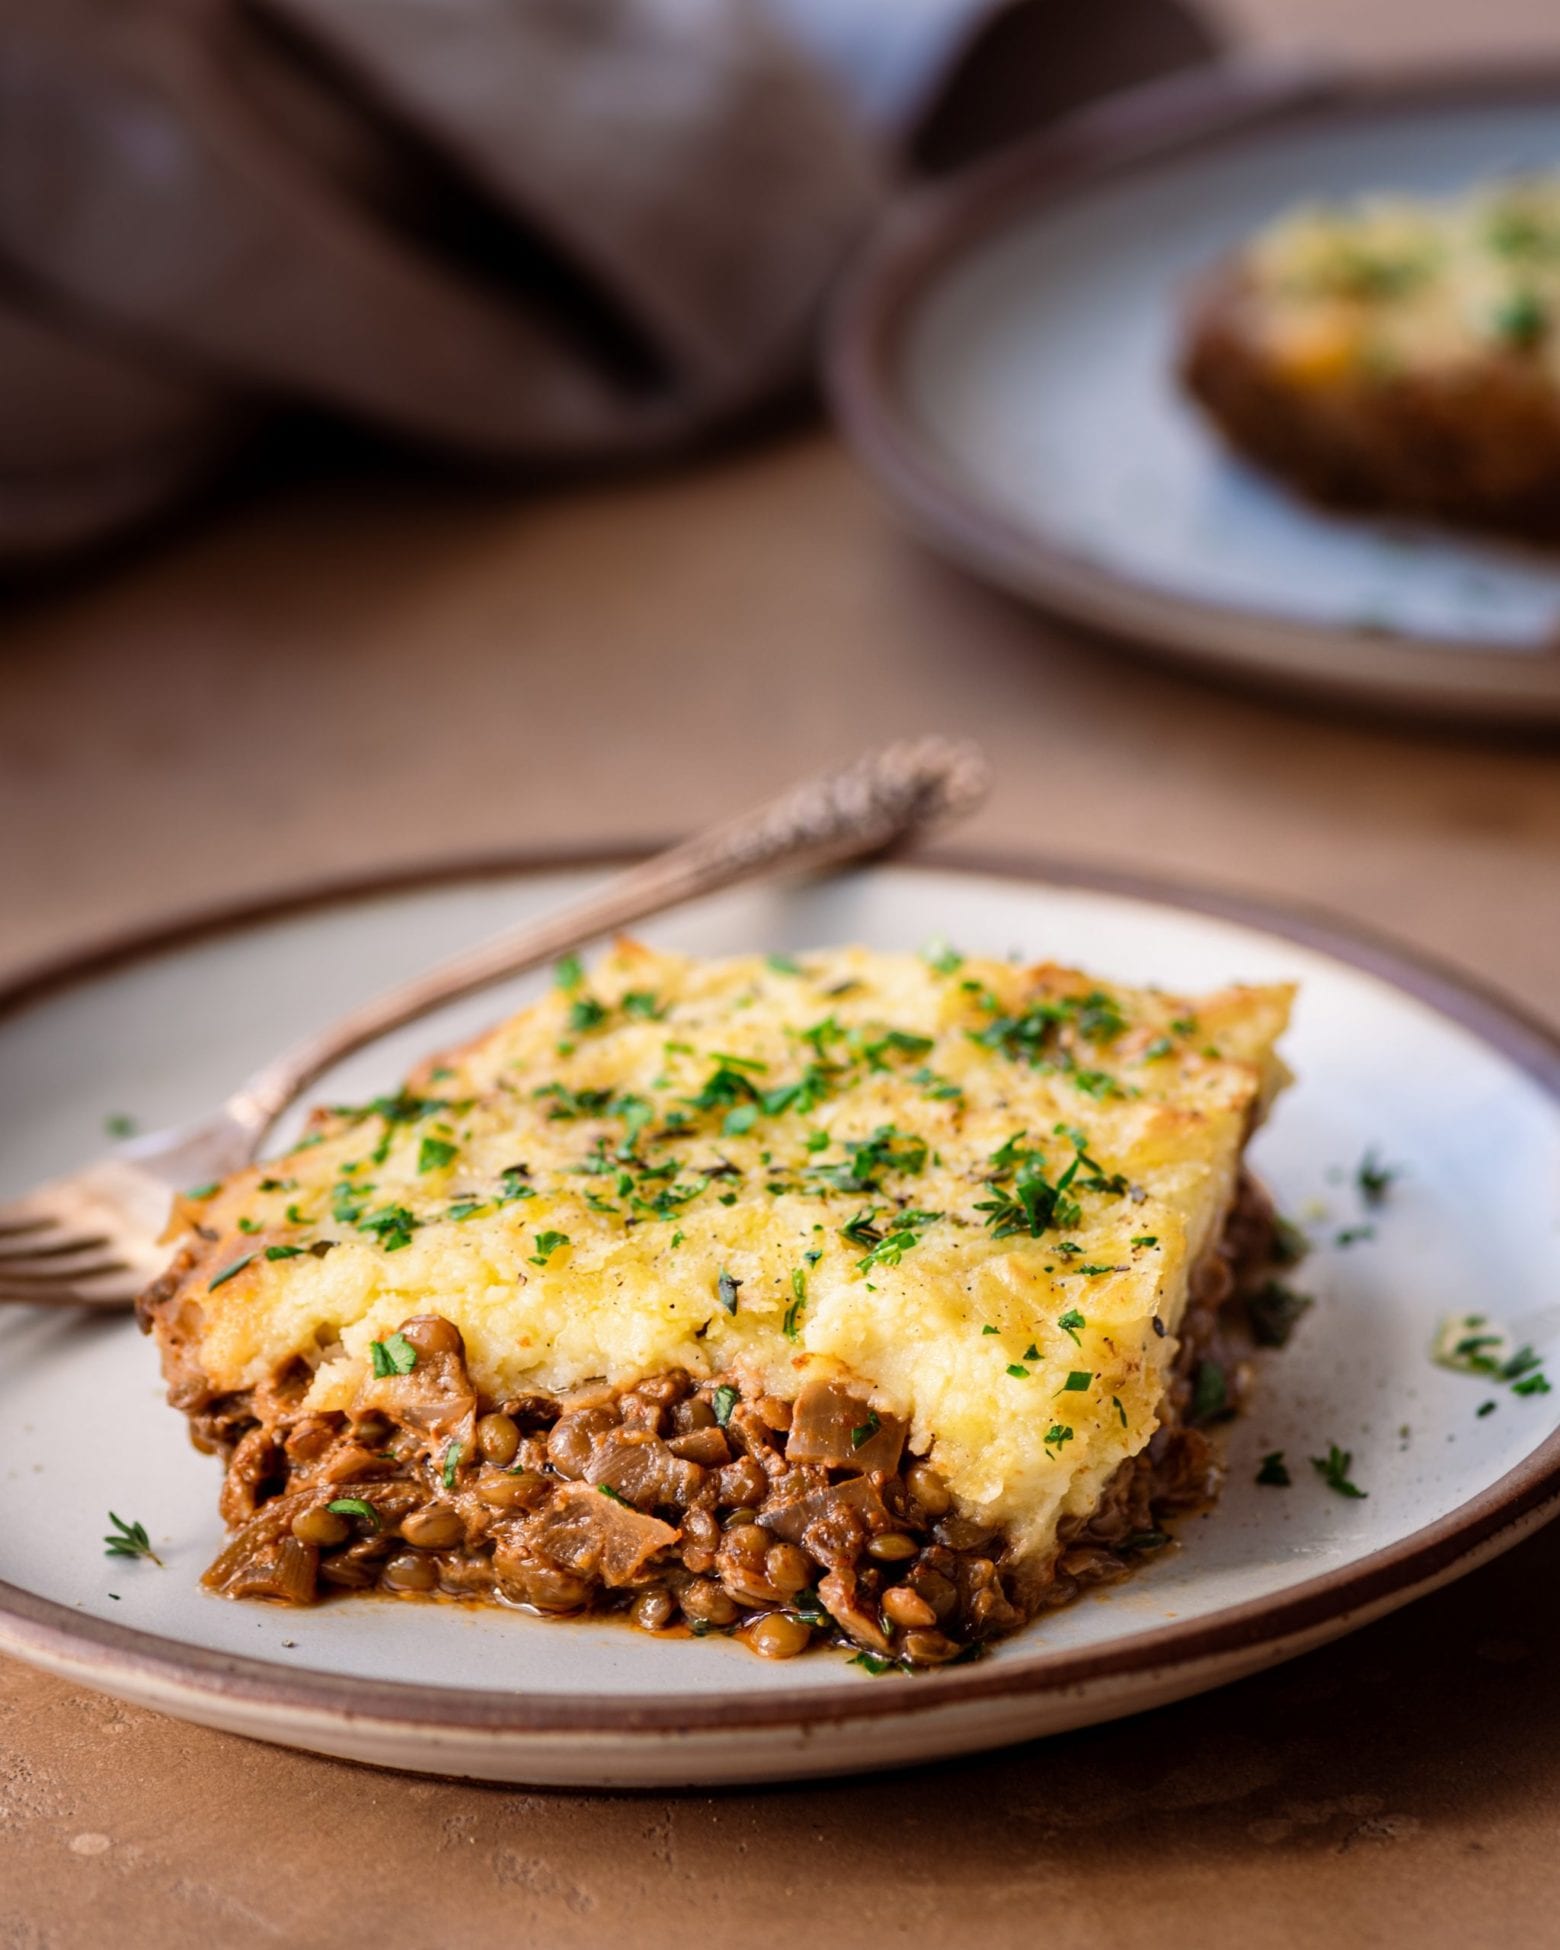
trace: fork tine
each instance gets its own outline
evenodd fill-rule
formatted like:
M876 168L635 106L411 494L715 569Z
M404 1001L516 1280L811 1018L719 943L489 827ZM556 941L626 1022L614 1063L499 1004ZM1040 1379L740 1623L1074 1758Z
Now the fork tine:
M73 1235L54 1243L36 1243L29 1235L12 1239L0 1233L0 1268L23 1261L53 1260L100 1248L111 1243L104 1233L88 1236Z
M18 1290L39 1290L75 1284L117 1274L128 1274L132 1270L122 1259L103 1259L86 1264L61 1268L18 1268L8 1265L0 1270L0 1281L7 1287Z
M0 1238L11 1238L56 1228L58 1223L53 1217L27 1212L24 1207L0 1207Z
M91 1291L75 1285L52 1286L36 1289L16 1288L0 1280L0 1305L17 1304L50 1309L83 1309L105 1311L127 1310L134 1302L138 1289L137 1282L121 1280L118 1284Z

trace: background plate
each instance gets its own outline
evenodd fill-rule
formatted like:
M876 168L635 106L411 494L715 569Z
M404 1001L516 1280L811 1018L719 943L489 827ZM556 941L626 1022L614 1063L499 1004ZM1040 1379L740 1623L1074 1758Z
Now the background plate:
M775 1778L920 1760L1106 1718L1223 1681L1346 1630L1502 1549L1552 1513L1560 1470L1560 1392L1475 1412L1491 1390L1431 1366L1425 1348L1438 1315L1483 1304L1546 1353L1560 1340L1553 1192L1560 1163L1559 1060L1544 1036L1451 982L1302 921L1241 918L1239 905L974 872L888 866L795 891L728 894L644 930L658 944L708 953L858 940L880 948L912 947L941 931L971 950L1073 959L1124 980L1195 987L1297 976L1303 991L1287 1052L1300 1078L1254 1155L1282 1201L1324 1242L1304 1276L1319 1301L1289 1351L1263 1364L1254 1411L1231 1431L1232 1479L1217 1511L1182 1526L1185 1543L1139 1575L1025 1631L975 1667L916 1680L874 1679L830 1656L771 1666L722 1641L659 1643L625 1629L388 1601L284 1613L204 1596L196 1579L218 1545L217 1465L193 1452L134 1325L7 1311L0 1332L0 1646L75 1679L207 1723L355 1759L498 1779L619 1785ZM200 933L16 996L0 1027L0 1195L90 1155L115 1111L152 1126L205 1108L261 1058L372 989L582 889L588 869L509 870L306 907ZM324 1099L359 1098L391 1084L423 1049L474 1030L536 990L535 979L459 1006L352 1059L320 1085ZM1351 1172L1369 1145L1405 1168L1368 1242L1325 1244L1363 1218ZM106 1560L100 1542L108 1506L147 1524L166 1567ZM1366 1501L1328 1493L1305 1461L1333 1440L1352 1450ZM1296 1480L1287 1492L1254 1486L1255 1459L1275 1446L1288 1450Z
M1463 715L1560 720L1560 555L1406 521L1324 514L1230 456L1175 382L1176 334L1188 282L1275 214L1301 200L1383 189L1441 195L1495 174L1560 165L1560 79L1550 76L1347 86L1232 69L1140 90L906 208L884 233L838 316L832 355L833 389L846 434L930 539L979 571L1059 612L1173 655L1272 681Z

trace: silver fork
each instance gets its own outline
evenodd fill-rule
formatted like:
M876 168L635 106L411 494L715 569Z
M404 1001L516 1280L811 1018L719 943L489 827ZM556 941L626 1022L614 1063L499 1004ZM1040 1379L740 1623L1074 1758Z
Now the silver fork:
M618 875L583 900L541 921L524 923L369 1001L265 1065L206 1120L126 1141L100 1160L0 1206L0 1302L111 1310L128 1306L165 1265L168 1251L159 1243L173 1191L226 1175L254 1159L275 1119L317 1078L348 1053L452 1000L555 959L618 929L719 889L785 872L816 871L877 852L937 820L963 813L981 801L987 786L986 762L973 744L931 738L889 746L840 772L811 779Z

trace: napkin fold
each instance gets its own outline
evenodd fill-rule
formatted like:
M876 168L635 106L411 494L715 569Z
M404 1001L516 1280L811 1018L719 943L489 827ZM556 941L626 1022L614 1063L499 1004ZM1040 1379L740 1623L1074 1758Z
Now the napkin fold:
M1209 56L1212 36L1177 0L677 0L9 0L0 29L0 563L52 560L133 526L198 490L264 429L346 420L433 455L538 473L684 448L754 409L805 374L819 304L903 176L952 167L1103 92Z

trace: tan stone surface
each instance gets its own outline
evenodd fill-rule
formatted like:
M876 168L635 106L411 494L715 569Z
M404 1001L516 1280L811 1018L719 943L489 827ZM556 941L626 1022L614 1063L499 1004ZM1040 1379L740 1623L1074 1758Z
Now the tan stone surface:
M233 509L136 562L0 617L0 968L169 911L329 873L480 848L663 832L690 824L755 788L895 733L940 727L980 735L998 764L1000 788L969 837L1153 869L1325 905L1436 953L1553 1017L1560 986L1560 770L1553 747L1369 725L1224 693L1068 638L920 556L830 440L812 433L681 475L538 501L347 481ZM746 1794L614 1797L508 1792L375 1774L188 1729L0 1663L0 1947L513 1942L558 1947L734 1940L756 1947L856 1943L1246 1947L1546 1945L1559 1935L1560 1533L1557 1529L1464 1584L1325 1652L1216 1696L1043 1745L883 1781ZM1227 10L1274 42L1343 45L1367 57L1560 45L1553 0L1508 0L1476 10L1392 0L1228 0Z

